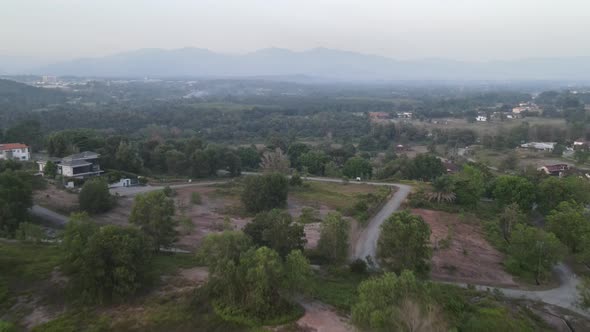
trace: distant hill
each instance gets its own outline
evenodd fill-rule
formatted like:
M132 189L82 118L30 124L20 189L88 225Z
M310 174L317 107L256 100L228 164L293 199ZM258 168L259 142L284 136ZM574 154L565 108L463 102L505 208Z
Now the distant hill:
M275 48L264 49L243 55L236 55L216 53L205 49L191 48L173 50L153 49L144 49L104 57L80 59L45 66L29 70L30 73L53 75L137 77L168 77L179 76L202 77L308 77L332 80L360 81L393 80L590 80L590 57L552 58L535 58L510 61L469 62L440 59L430 59L402 61L380 56L362 54L351 52L320 48L299 52Z
M63 102L66 98L66 94L59 90L39 88L10 80L0 79L0 106L7 108L23 109L35 107L40 107L44 105Z

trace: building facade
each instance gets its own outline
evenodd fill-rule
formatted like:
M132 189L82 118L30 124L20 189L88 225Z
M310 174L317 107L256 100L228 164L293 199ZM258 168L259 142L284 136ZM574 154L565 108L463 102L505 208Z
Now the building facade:
M30 149L27 145L19 143L8 143L6 144L0 144L0 160L10 160L8 159L15 160L26 161L30 160Z

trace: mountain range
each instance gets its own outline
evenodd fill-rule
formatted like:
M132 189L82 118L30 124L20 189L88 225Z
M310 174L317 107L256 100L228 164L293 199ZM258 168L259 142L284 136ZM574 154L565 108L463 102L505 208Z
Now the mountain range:
M25 66L21 64L16 68L9 63L3 63L4 58L0 57L0 68L4 69L4 74L36 74L43 75L99 77L219 77L227 78L288 76L319 78L324 80L345 81L458 80L552 80L583 81L590 80L590 56L549 58L534 58L505 61L472 62L441 59L397 60L385 57L323 48L317 48L299 52L285 49L269 48L245 54L225 54L197 48L167 49L143 49L102 57L84 58L39 66Z

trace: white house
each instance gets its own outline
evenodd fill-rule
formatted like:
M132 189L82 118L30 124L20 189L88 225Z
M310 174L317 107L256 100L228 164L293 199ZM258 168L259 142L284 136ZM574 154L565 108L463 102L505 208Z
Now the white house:
M486 122L488 120L487 117L488 116L483 115L479 115L476 117L476 121L481 122Z
M49 159L57 165L57 173L65 177L74 178L83 178L100 175L103 171L100 168L98 160L100 155L94 152L86 151L84 152L67 156L61 159ZM39 171L43 173L48 160L37 161L39 167Z
M5 144L0 144L0 160L9 160L7 159L27 161L30 160L30 149L27 145L19 143L9 143Z
M527 143L521 144L521 148L531 149L541 151L553 151L554 148L556 144L555 142L529 142L531 143Z

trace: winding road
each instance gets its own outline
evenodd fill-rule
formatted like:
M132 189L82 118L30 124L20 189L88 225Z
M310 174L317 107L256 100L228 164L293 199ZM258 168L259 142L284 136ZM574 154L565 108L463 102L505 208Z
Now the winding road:
M553 289L538 291L531 291L482 285L473 285L479 290L499 289L505 296L518 299L520 298L543 302L570 310L586 317L590 318L590 313L577 306L579 278L564 264L558 264L554 269L560 280L560 286ZM356 182L350 181L350 185L362 184L397 187L398 189L390 200L386 202L378 213L373 216L353 246L353 259L359 258L364 259L369 255L375 262L376 249L381 225L389 216L397 210L410 193L412 188L408 185L379 182ZM30 213L62 227L67 221L67 217L37 205L31 208ZM121 196L132 196L151 191L164 189L164 186L145 186L143 187L127 187L111 189L111 193ZM197 182L169 186L173 188L182 188L194 186L205 186L224 183L230 180L221 180L219 181ZM337 183L345 182L340 179L316 177L305 177L304 180ZM259 175L259 173L243 172L244 175ZM451 283L459 286L468 287L463 283ZM178 249L171 248L167 250L174 251ZM179 252L187 252L178 248Z

